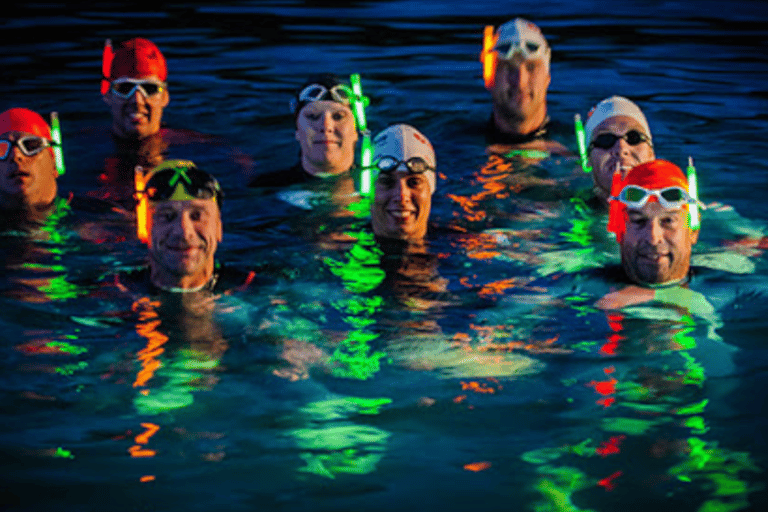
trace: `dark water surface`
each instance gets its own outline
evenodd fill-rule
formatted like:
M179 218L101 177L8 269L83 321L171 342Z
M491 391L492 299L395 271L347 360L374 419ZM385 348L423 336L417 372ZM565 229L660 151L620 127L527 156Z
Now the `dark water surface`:
M225 191L225 236L218 259L240 270L257 270L255 285L197 308L124 293L112 285L115 273L142 266L145 250L134 238L132 219L92 206L73 207L77 223L63 219L32 240L11 232L0 239L5 267L0 302L0 508L11 510L512 510L652 510L699 511L765 510L768 449L765 436L768 376L765 254L737 240L765 232L768 221L768 13L763 2L395 2L283 2L167 3L150 12L116 2L82 5L24 4L7 7L0 25L0 112L19 105L41 112L60 112L68 171L59 181L63 196L92 197L103 190L98 178L111 151L108 112L98 93L102 44L140 36L153 40L168 58L170 102L163 119L176 134L169 156L193 160L220 177ZM501 23L516 16L525 16L539 25L553 47L549 107L558 139L573 150L572 118L613 93L628 96L646 111L658 156L683 165L690 154L696 159L702 198L734 207L706 216L694 258L704 269L692 286L700 294L678 307L635 307L609 316L591 306L609 287L589 269L618 259L599 222L577 215L569 200L543 202L534 192L486 192L483 128L490 109L478 62L483 25ZM312 73L360 74L371 103L368 122L374 133L395 121L414 124L434 142L441 177L434 199L430 257L383 257L363 219L321 196L297 209L303 190L289 196L244 187L249 175L294 164L297 154L289 102L292 91ZM587 185L572 157L542 161L533 172L576 188Z

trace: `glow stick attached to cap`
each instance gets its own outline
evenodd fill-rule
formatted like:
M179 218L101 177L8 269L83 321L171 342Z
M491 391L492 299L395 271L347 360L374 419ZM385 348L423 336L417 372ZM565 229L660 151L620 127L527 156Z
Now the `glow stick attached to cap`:
M686 171L686 175L688 183L688 195L697 202L688 205L689 217L689 226L691 230L696 230L700 228L700 218L698 204L697 176L692 157L689 155L688 164Z
M480 60L483 66L483 76L485 87L489 89L493 87L495 82L496 54L493 49L496 39L494 35L494 28L491 24L484 27L482 52L480 56Z
M65 167L63 157L61 130L57 112L51 112L50 116L51 120L51 138L55 144L53 148L56 168L59 175L63 175L65 172Z
M582 169L585 173L589 173L592 169L588 164L588 158L586 148L586 138L585 131L580 114L576 113L574 117L575 130L579 153L579 158Z
M359 73L350 75L350 83L354 94L353 105L353 110L359 131L363 137L361 144L361 194L367 195L371 193L372 189L372 176L371 169L373 149L370 130L368 131L365 110L368 98L363 95Z

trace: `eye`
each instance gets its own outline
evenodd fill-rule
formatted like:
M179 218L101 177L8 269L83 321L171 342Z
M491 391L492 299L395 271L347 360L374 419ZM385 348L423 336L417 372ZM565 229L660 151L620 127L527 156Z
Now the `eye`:
M667 229L675 229L678 225L680 216L677 214L668 214L670 215L665 215L661 217L660 222L663 227Z
M423 187L425 183L425 178L421 176L409 176L406 182L408 187L412 189L418 189Z
M395 180L392 175L386 174L380 174L377 180L378 184L385 188L390 188L394 186Z
M162 210L155 213L155 220L164 223L169 223L173 221L177 218L177 213L173 210Z
M337 111L333 113L332 118L332 119L336 121L340 121L344 120L347 116L346 112L341 111Z
M198 221L202 219L203 215L202 214L199 210L195 210L190 212L190 219L194 221Z
M304 115L308 120L312 121L316 121L320 119L321 115L320 113L310 112L306 112Z
M633 227L637 229L641 229L646 226L648 220L646 217L639 215L630 215L629 218L630 223Z

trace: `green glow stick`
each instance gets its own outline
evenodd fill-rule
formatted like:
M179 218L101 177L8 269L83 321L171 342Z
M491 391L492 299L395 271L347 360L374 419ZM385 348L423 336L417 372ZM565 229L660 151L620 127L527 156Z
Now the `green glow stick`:
M367 127L367 123L365 113L365 98L362 93L360 75L356 73L350 76L350 81L354 95L354 102L353 107L358 129L363 137L361 144L361 194L366 195L370 194L372 189L372 174L371 169L373 149L370 132Z
M585 173L589 173L593 169L587 164L588 160L586 146L586 137L580 114L575 114L574 119L576 137L579 151L579 158L582 169Z
M688 162L688 166L686 170L688 184L689 194L694 200L698 202L698 197L697 176L692 157L689 156ZM700 222L699 209L697 203L689 204L689 229L696 230L700 228Z
M65 167L63 159L63 153L61 144L62 140L60 126L57 112L51 112L50 116L51 120L51 133L52 139L55 144L53 148L56 168L59 175L63 175L65 172Z

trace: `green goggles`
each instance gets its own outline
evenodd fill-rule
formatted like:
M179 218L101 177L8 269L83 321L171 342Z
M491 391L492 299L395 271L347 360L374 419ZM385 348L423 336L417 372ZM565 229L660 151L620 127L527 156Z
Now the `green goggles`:
M146 184L143 192L149 200L155 202L159 201L172 200L180 184L188 196L194 199L215 199L218 204L223 195L218 181L210 174L192 165L178 165L165 167L153 172Z

